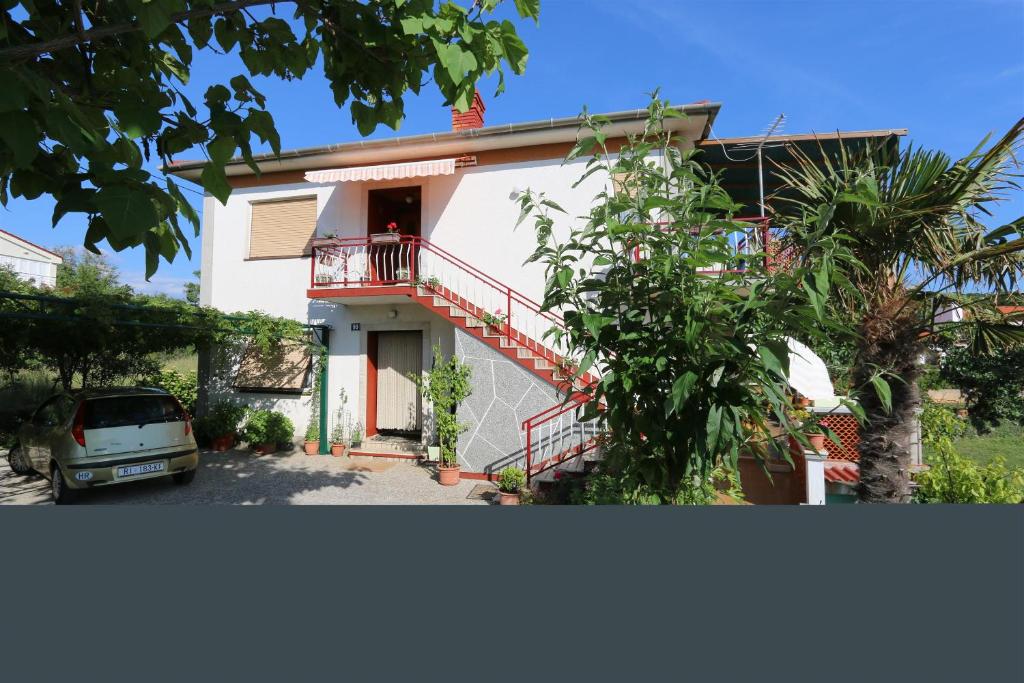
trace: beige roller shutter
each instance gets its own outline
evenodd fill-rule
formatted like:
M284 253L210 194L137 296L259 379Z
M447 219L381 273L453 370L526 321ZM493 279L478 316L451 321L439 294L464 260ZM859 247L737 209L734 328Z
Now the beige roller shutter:
M317 214L317 202L315 196L255 202L251 206L251 222L249 252L249 258L297 257L311 253L311 241L315 233Z
M420 395L414 381L409 377L410 373L418 377L422 369L422 337L420 332L380 332L378 336L377 381L377 429L415 432L421 429Z

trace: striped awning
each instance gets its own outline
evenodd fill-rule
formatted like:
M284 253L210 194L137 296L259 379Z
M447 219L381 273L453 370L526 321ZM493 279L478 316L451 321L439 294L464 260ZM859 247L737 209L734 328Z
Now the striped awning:
M361 181L373 181L399 179L418 177L454 174L456 166L456 158L447 159L431 160L403 163L321 170L308 172L304 176L306 181L316 183Z

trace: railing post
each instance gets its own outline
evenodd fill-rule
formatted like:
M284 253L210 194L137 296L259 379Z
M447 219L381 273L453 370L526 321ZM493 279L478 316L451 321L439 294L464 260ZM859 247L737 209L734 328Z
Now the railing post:
M532 446L531 440L532 432L532 424L528 421L524 423L526 430L526 478L527 486L529 489L532 473L531 475L532 466L531 468L532 452L531 454Z
M310 284L309 286L311 289L315 287L315 266L317 259L317 255L318 247L314 245L311 250L310 280Z
M416 259L417 255L416 242L415 238L410 238L409 243L409 247L410 249L408 258L409 260L409 269L410 284L415 283L416 281Z
M506 288L507 301L505 333L507 338L511 339L512 306L512 295L511 288Z

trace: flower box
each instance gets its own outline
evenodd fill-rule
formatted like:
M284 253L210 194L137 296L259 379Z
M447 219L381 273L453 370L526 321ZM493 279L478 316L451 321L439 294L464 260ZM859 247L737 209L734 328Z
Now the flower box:
M370 239L371 243L379 244L388 243L396 243L400 242L401 234L394 232L385 232L383 233L374 233L370 235Z

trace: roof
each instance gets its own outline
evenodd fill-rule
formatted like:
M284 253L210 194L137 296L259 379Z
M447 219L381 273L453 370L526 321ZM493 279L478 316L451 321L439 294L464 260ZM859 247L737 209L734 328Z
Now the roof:
M58 254L52 251L23 238L8 231L0 229L0 234L26 246L44 253L44 255L48 255L56 258L59 262L63 262L63 258Z
M436 157L453 156L481 151L576 141L581 121L578 116L571 116L412 136L365 140L282 151L279 157L271 153L254 155L253 159L263 172L303 170ZM695 140L705 139L722 103L703 101L671 107L686 114L686 118L666 119L665 126L671 130L689 130ZM648 113L647 108L641 108L600 114L610 121L605 131L610 138L641 132ZM191 180L197 180L208 161L175 161L164 167L168 173ZM252 175L254 171L240 158L233 158L226 166L227 175Z
M900 137L908 134L905 128L886 129L771 135L762 149L764 192L766 199L782 189L782 182L774 175L779 164L787 165L794 161L791 151L794 147L813 159L836 155L841 144L854 149L864 146L872 142L897 145ZM700 158L720 174L722 185L734 200L744 205L737 215L757 215L760 211L760 189L756 145L765 140L764 136L717 138L703 140L699 146L703 153Z
M859 465L855 462L843 460L834 460L830 459L825 461L824 466L824 475L826 482L849 485L855 485L859 483Z

